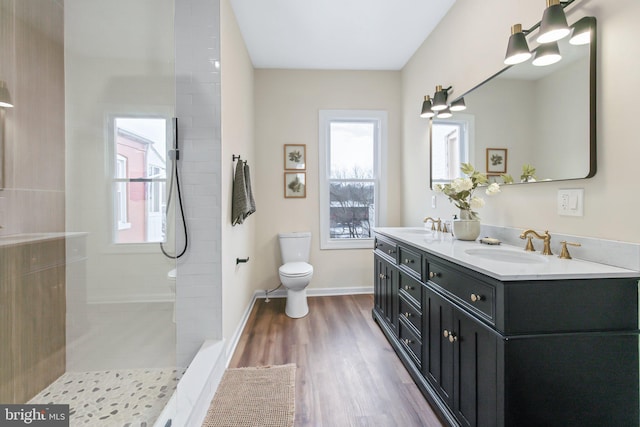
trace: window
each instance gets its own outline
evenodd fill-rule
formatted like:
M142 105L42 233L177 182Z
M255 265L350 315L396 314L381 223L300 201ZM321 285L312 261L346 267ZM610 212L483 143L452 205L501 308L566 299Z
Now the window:
M127 164L127 158L119 154L118 153L116 160L115 178L119 179L115 184L115 208L118 230L127 229L131 227L127 220L127 186L126 182Z
M432 185L450 183L453 179L463 176L460 167L461 163L465 162L469 162L470 155L469 151L470 143L469 139L472 134L473 120L464 118L457 114L456 119L446 120L441 120L433 119L431 126L431 168Z
M387 113L383 111L321 110L319 115L320 177L320 213L321 249L371 248L373 244L373 228L385 222L385 170Z
M161 242L165 241L166 220L166 187L167 119L154 117L111 117L110 124L111 173L113 184L113 242L119 244Z

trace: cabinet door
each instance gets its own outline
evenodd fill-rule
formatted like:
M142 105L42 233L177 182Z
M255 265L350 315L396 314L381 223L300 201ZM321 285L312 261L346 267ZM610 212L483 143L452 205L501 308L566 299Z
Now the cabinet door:
M422 353L427 356L423 363L423 374L449 407L453 407L454 384L453 367L454 344L450 342L453 323L453 306L443 298L431 291L427 291L424 295L423 304L423 317L426 317L427 324L423 333L423 342L426 347Z
M391 329L397 334L397 325L398 311L396 281L397 270L392 264L378 256L375 256L375 278L374 301L375 307L379 313L383 315L386 322Z
M453 309L454 372L454 414L463 426L495 426L497 413L497 371L496 364L498 339L493 333L468 316L457 309Z

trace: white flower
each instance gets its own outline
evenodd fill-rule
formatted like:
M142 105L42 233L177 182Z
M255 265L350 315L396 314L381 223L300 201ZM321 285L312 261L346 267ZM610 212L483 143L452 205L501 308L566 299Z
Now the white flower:
M485 192L487 195L491 196L501 192L500 187L498 183L493 183L489 185Z
M473 187L473 181L469 178L456 178L451 184L452 187L456 193L458 193L471 190Z
M436 193L442 193L444 189L444 186L441 184L436 184L433 189Z
M470 205L471 209L476 209L484 207L485 203L484 199L480 198L481 197L473 196L470 201Z

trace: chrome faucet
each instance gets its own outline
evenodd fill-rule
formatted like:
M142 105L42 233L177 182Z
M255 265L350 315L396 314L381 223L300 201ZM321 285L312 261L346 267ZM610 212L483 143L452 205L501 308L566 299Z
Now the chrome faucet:
M550 243L551 237L546 229L543 235L538 234L537 232L531 229L527 229L520 236L521 239L527 239L527 243L524 251L535 251L532 241L532 235L537 238L543 240L544 244L542 255L553 255L550 248Z

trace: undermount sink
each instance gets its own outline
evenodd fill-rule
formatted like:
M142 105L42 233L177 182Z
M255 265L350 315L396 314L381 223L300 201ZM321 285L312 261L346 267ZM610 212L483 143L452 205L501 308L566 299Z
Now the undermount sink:
M477 248L473 249L469 249L465 250L465 253L472 256L482 258L493 261L522 264L540 264L548 262L548 260L545 256L529 252L520 252L511 250L496 248Z

